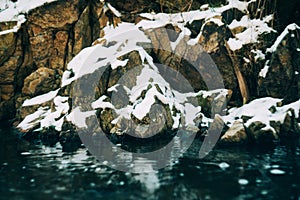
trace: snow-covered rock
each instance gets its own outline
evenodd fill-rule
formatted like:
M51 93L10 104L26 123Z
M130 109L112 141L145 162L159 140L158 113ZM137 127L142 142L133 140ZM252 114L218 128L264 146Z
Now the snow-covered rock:
M237 142L246 140L245 135L240 133L244 127L250 139L261 140L269 136L272 140L278 138L282 130L292 131L297 130L299 115L299 96L293 96L294 103L287 104L291 99L284 100L271 98L257 99L243 106L230 109L226 115L226 104L231 96L236 105L253 97L263 97L267 95L275 97L284 92L276 83L280 78L280 72L270 57L274 56L280 60L280 70L286 63L287 85L298 86L295 71L289 69L293 65L287 60L292 53L280 50L281 46L285 47L283 40L286 36L285 32L272 44L273 36L277 32L270 26L273 16L268 14L260 19L249 15L249 5L257 1L227 0L225 4L211 8L203 7L199 10L172 14L160 13L143 13L137 24L129 23L117 23L122 13L109 4L98 6L71 7L72 17L58 20L56 11L52 9L51 16L42 16L38 11L35 23L29 21L31 53L31 60L36 60L36 65L40 70L49 65L62 75L60 86L40 92L28 93L24 90L24 94L35 96L45 92L44 96L35 97L23 103L24 109L30 108L25 117L18 127L24 130L41 130L53 126L58 132L72 124L81 130L89 127L89 119L93 116L97 116L100 126L105 132L119 135L125 133L144 138L150 137L154 134L166 130L186 129L195 132L204 127L208 127L214 119L218 119L218 128L226 124L230 130L239 129L227 134ZM100 14L92 17L100 27L85 25L90 13ZM242 99L243 94L240 78L244 80L244 88L249 88L249 98ZM65 29L71 24L74 32L75 42ZM113 19L103 15L102 8L114 13ZM97 35L102 36L94 42L92 46L82 49L92 42L91 37ZM61 31L47 30L50 23ZM286 29L297 32L297 25ZM264 41L264 37L270 37L270 41ZM83 39L89 37L89 42ZM285 106L279 106L280 101ZM292 37L296 41L300 38ZM23 96L22 100L28 98ZM29 88L27 83L25 88Z

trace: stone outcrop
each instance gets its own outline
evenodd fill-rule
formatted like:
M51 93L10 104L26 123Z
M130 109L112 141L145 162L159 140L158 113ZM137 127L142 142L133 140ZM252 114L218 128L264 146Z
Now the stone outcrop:
M24 81L24 85L22 90L22 94L27 95L32 97L46 93L50 91L54 88L58 88L60 83L60 76L58 72L52 69L51 69L44 67L40 67L35 71L27 77L26 77Z
M20 103L16 101L16 97L24 99L58 88L59 86L62 73L66 68L68 62L84 48L91 45L93 41L99 37L101 30L109 20L105 13L102 12L104 4L97 1L76 0L66 1L59 0L49 3L30 11L26 17L27 20L18 31L0 35L0 120L14 117L15 111L19 108ZM0 31L12 29L16 24L16 22L0 22Z
M246 142L248 138L247 137L246 129L245 128L243 122L237 121L235 121L231 127L225 133L221 138L220 141L223 144L242 144Z
M280 98L284 98L286 102L291 102L300 99L300 89L299 85L300 81L300 74L299 76L300 68L300 28L297 24L292 24L287 27L277 39L275 44L267 50L267 55L270 58L265 62L264 67L268 70L264 77L259 77L258 84L259 82L259 87L260 96L270 96Z
M189 127L197 132L203 117L214 118L216 114L225 114L227 101L231 100L228 105L239 106L248 102L255 98L269 96L283 98L282 104L286 104L298 100L300 96L299 81L300 64L299 55L300 43L299 28L296 24L292 27L285 29L281 35L273 30L270 15L274 10L266 10L253 13L259 5L259 1L248 3L243 0L239 3L249 6L242 9L232 6L218 14L218 6L225 5L228 1L216 0L212 8L205 6L200 9L206 17L199 17L188 22L183 21L189 17L177 20L185 14L169 16L163 20L158 19L164 15L151 14L138 16L141 12L171 12L186 11L197 8L205 2L181 1L142 1L138 0L130 1L108 1L123 14L117 18L112 11L100 1L73 0L67 2L59 0L34 9L26 15L27 20L17 32L0 35L0 120L14 116L16 109L21 120L30 113L37 111L39 106L35 105L24 109L20 107L24 100L60 88L59 95L68 96L69 100L77 93L84 98L71 99L76 103L106 96L106 103L114 101L115 109L123 108L125 103L119 100L128 100L127 90L118 86L119 99L113 99L112 89L127 74L126 87L131 90L136 83L137 76L141 73L145 59L137 49L127 52L116 59L123 63L126 59L126 64L113 68L111 62L105 63L108 67L94 89L95 96L84 95L88 92L79 87L72 91L73 83L60 89L61 79L65 71L74 76L72 69L66 69L68 63L84 48L93 44L108 48L116 45L119 41L106 42L110 38L105 38L103 29L109 22L115 29L121 21L136 22L139 29L151 40L151 44L139 44L155 62L168 66L175 72L171 75L164 75L164 71L160 71L160 75L166 80L177 90L181 92L186 92L183 84L177 75L181 75L188 80L194 92L218 89L224 85L228 91L226 95L221 98L219 93L204 95L200 93L184 102L193 105L196 101L201 107L201 111L203 115L199 116L195 127ZM117 134L129 133L135 130L138 137L146 138L151 136L152 132L158 132L172 128L173 118L178 110L170 108L164 103L165 113L150 112L152 107L147 115L140 119L130 116L130 120L121 117L114 121L116 114L112 108L101 108L97 114L103 130L107 133ZM299 133L298 111L294 110L285 116L284 122L272 121L269 126L260 121L255 121L246 125L247 121L253 116L243 116L232 124L221 138L222 143L244 143L251 140L258 141L268 141L280 138L280 132ZM155 86L149 81L137 100L142 101L151 89L156 88L157 94L163 94L161 88ZM138 24L142 20L155 23L162 23L160 27L146 28ZM49 113L56 109L57 104L49 101L42 104L49 107ZM16 24L12 23L0 23L0 30L12 28ZM239 39L240 35L246 36L251 30L256 33L248 40ZM183 34L183 26L191 32L191 38ZM127 44L127 40L116 49L119 53ZM220 77L212 70L215 65L222 76ZM61 118L70 113L56 111ZM230 46L230 40L236 42L237 47ZM186 117L182 115L179 123L183 123ZM99 57L96 62L100 62L106 58ZM135 68L135 74L128 73ZM82 77L88 82L90 77ZM221 116L220 124L224 125ZM206 80L212 80L208 85ZM155 102L162 103L156 98ZM146 59L148 64L152 61ZM246 19L247 23L241 22Z

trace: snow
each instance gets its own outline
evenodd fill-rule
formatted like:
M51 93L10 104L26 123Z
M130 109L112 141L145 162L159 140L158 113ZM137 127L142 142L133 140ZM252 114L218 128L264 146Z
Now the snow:
M117 59L116 61L115 59L115 61L111 63L111 68L114 69L118 68L119 66L123 67L126 66L129 60L130 59L127 59L123 61Z
M57 90L48 92L48 93L41 95L35 97L31 99L25 100L23 104L22 105L23 107L36 105L44 103L53 99L54 99L57 94L59 90L58 88Z
M50 3L58 0L19 0L15 3L11 1L5 0L1 0L0 3L0 22L16 21L18 23L17 24L13 29L1 31L0 35L6 34L12 32L17 32L18 30L21 26L26 20L25 15L30 11L45 4L46 3Z
M282 41L289 33L289 31L296 30L296 29L300 29L300 28L297 24L293 23L293 24L288 25L276 40L274 44L269 48L268 47L267 52L273 53L274 52L275 52L279 45Z
M62 87L68 85L77 79L87 74L90 74L94 72L98 69L106 66L111 63L112 70L119 66L124 66L127 64L127 60L122 61L118 60L118 58L129 53L133 51L138 51L143 48L137 45L138 42L143 43L151 42L147 37L138 27L131 23L122 22L115 28L111 26L106 26L104 29L105 34L104 39L106 39L107 43L112 42L116 42L116 44L106 47L101 45L97 45L83 49L81 52L70 61L67 68L69 70L64 72L62 80ZM71 73L70 71L74 72L74 77L70 77Z
M267 126L262 129L265 130L270 130L276 133L275 129L270 125L270 121L280 122L282 124L286 115L287 114L289 109L293 109L295 112L295 117L299 119L300 101L300 100L297 101L286 105L281 107L277 107L277 103L281 102L283 100L269 97L264 97L266 98L262 98L254 100L247 104L239 108L231 108L228 112L230 113L227 115L222 117L224 122L227 124L232 125L235 120L236 122L236 118L240 118L243 116L253 117L245 123L246 128L247 127L254 122L258 122L257 121L261 122ZM276 108L276 112L272 113L269 109L273 106Z
M215 94L220 94L214 98L217 99L221 98L220 97L224 96L226 97L228 93L228 90L226 89L214 89L216 90L206 91L200 91L196 94L199 95L200 95L204 98L208 98L206 97L213 96Z
M66 118L67 120L71 122L79 128L87 128L87 125L85 121L87 118L92 116L95 115L96 112L94 110L90 111L82 112L79 107L76 107Z
M251 63L251 62L248 58L244 57L243 56L243 60L247 63Z
M55 106L55 108L54 106L55 111L47 114L40 122L40 127L42 128L47 127L54 126L57 131L61 131L62 126L64 121L64 116L68 113L69 107L68 101L68 97L56 96L53 101ZM61 118L58 120L56 119Z
M209 4L203 4L205 5L201 5L200 8L201 11L206 10L209 8Z
M184 106L185 114L184 112L185 116L185 125L193 125L195 124L194 119L200 114L201 108L200 106L195 106L190 103L185 103Z
M46 115L51 113L51 112L48 107L40 107L37 111L31 114L26 116L25 118L17 127L22 129L23 130L28 130L34 127L39 124L39 121L38 121L41 117L46 116Z
M141 29L150 29L164 26L171 23L182 30L176 41L171 42L171 50L175 51L181 40L190 35L190 30L186 27L187 23L191 23L195 20L205 20L198 36L194 39L189 40L188 44L192 45L197 43L202 33L204 26L211 21L219 26L225 25L220 19L222 12L234 8L236 8L246 13L247 7L250 2L234 0L228 0L228 4L224 6L212 9L205 9L209 7L204 6L199 10L174 14L167 14L163 13L155 14L141 14L141 16L150 20L143 20L136 25L131 23L122 22L116 27L108 25L103 29L105 34L101 40L106 41L104 45L96 45L84 49L68 63L67 69L63 74L61 87L68 85L85 75L92 73L101 68L109 67L113 70L127 65L128 59L120 60L121 57L133 51L138 52L142 62L143 68L136 77L136 81L134 86L129 86L124 83L119 82L108 89L107 92L117 92L121 86L127 93L129 101L128 105L118 109L110 102L108 97L104 95L92 102L90 102L92 110L82 112L78 106L71 111L68 101L69 97L58 96L59 89L33 98L25 101L23 106L27 106L38 105L53 100L53 108L42 107L32 114L28 116L17 126L25 131L38 125L42 128L51 126L55 126L56 130L60 131L65 120L69 121L80 128L87 128L86 119L95 115L97 109L103 109L108 108L114 110L116 114L115 118L111 123L116 124L121 118L130 119L134 115L137 119L142 120L150 111L153 105L160 101L162 110L168 105L173 119L173 128L177 128L181 126L190 129L196 130L195 120L201 118L201 126L208 126L213 120L204 116L201 112L201 107L193 104L189 101L190 97L202 96L203 99L218 94L215 99L227 96L229 90L223 89L208 91L204 91L185 93L181 93L173 89L169 83L163 78L158 69L159 66L155 65L152 57L138 44L143 43L152 43ZM275 131L270 125L270 121L278 121L282 124L286 114L290 108L294 109L296 117L299 117L300 101L295 102L278 108L276 104L282 100L268 97L255 100L239 108L233 108L229 110L229 114L222 117L225 123L230 124L243 116L253 117L244 124L247 126L254 122L259 121L267 125L264 129ZM274 17L270 15L261 20L259 19L251 19L246 15L239 21L235 20L228 26L231 30L240 27L245 27L244 31L235 35L227 41L230 48L234 51L240 49L246 44L257 42L260 35L274 31L267 23ZM265 54L260 50L251 50L254 55L255 61L265 59ZM276 49L281 40L285 37L286 33L283 33L276 41L269 51ZM265 66L258 75L262 77L266 77L269 67L268 61ZM116 16L121 16L120 12L116 10L107 2L107 8L111 10ZM299 27L296 25L291 25L285 30L292 30ZM272 106L276 107L276 112L272 113L268 110ZM22 15L18 15L17 20L21 21ZM250 62L249 58L244 58L244 62ZM40 4L44 3L49 1L39 1ZM146 126L139 126L137 127L142 129ZM20 0L17 2L25 2L25 0ZM177 110L175 113L173 107Z
M264 53L260 50L256 49L258 50L250 50L252 51L250 52L255 54L254 58L256 60L254 61L265 60L265 58L266 58Z
M260 70L262 71L259 72L259 76L265 78L267 74L270 67L269 64L269 59L265 64L264 68Z
M235 8L243 12L245 12L247 9L249 3L236 0L227 0L228 4L224 6L213 8L215 9L205 9L209 6L206 4L204 5L198 10L186 12L172 14L160 13L156 14L146 13L140 14L141 17L148 19L149 20L144 20L140 21L137 25L142 28L145 29L163 27L168 24L178 25L181 24L186 25L187 23L191 23L196 20L205 20L206 22L210 21L215 23L221 27L224 23L217 17L220 17L223 12L229 10L233 8Z
M115 109L113 105L109 102L106 102L103 100L107 99L107 96L104 95L102 96L97 100L92 103L92 107L93 109L97 109L102 108L102 109L107 108Z
M234 51L241 49L244 45L252 43L257 43L258 41L259 36L264 33L269 33L274 31L275 30L270 27L269 27L267 23L272 19L273 15L270 15L262 19L263 20L257 19L251 19L246 15L245 14L240 21L233 20L233 21L229 26L230 30L239 27L243 27L247 28L242 32L236 34L234 38L230 38L227 42L231 50Z
M107 6L112 12L116 17L121 17L121 13L116 9L109 3L107 3Z

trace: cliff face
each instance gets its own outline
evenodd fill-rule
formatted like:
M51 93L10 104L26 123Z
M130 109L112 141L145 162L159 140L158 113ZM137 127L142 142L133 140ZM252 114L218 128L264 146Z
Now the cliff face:
M230 99L229 106L239 106L257 98L263 98L241 107L239 112L227 110L228 115L218 119L219 124L227 124L229 129L234 124L239 130L244 126L243 133L250 132L251 137L257 140L263 135L275 140L282 131L299 132L299 90L300 27L296 24L291 24L281 31L276 30L274 24L274 5L269 1L243 1L235 0L213 1L211 5L190 1L163 1L128 1L105 3L97 1L74 0L68 1L54 1L32 10L26 15L26 20L16 32L4 32L15 27L20 21L1 23L0 89L1 87L0 119L15 117L16 110L18 120L24 120L18 125L25 131L36 129L40 130L54 126L57 131L70 129L70 125L86 125L75 120L74 115L80 115L85 120L88 114L96 112L102 129L106 132L118 134L135 131L141 137L148 137L153 131L157 132L172 129L180 126L198 131L199 126L207 127L216 113L225 109L226 101ZM82 112L73 105L80 106L87 102L94 106L92 111ZM252 111L254 106L264 110L263 114L256 112L243 112L243 108ZM90 72L101 72L101 80L94 80ZM153 62L168 66L172 71L158 68ZM90 95L83 85L93 86ZM160 13L156 14L152 11L176 12L172 14ZM163 113L156 107L156 103L162 104ZM193 90L186 90L185 85L190 85ZM284 100L268 98L262 97L276 97ZM211 71L215 66L218 72Z
M108 20L107 16L103 16L102 8L103 4L97 1L77 0L72 0L68 1L56 1L45 4L30 11L26 16L26 22L22 24L18 31L5 34L3 31L11 29L18 23L16 21L4 22L0 22L0 30L3 34L0 34L0 120L15 117L15 112L21 105L25 98L33 97L40 94L50 91L59 87L61 75L66 68L67 63L85 47L90 46L93 41L100 36L100 31Z

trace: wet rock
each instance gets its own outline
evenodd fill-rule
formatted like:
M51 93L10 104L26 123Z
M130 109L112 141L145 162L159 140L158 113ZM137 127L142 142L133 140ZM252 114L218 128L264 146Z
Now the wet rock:
M80 138L76 130L76 127L68 122L65 122L62 128L62 130L63 131L59 132L58 139L63 148L63 152L73 152L77 150L81 145L82 143Z
M246 142L247 141L247 137L246 130L244 126L243 122L237 121L235 121L229 129L225 133L221 138L220 140L221 144L242 144Z
M24 86L22 90L23 94L30 96L36 96L41 94L46 93L57 88L58 88L60 81L57 76L59 76L58 73L54 70L48 68L42 67L37 70L28 76L24 81Z
M250 140L251 140L258 143L269 143L273 141L274 140L278 139L278 135L271 130L271 128L266 128L266 126L264 123L257 121L252 123L247 127L246 131L250 134L248 135Z
M56 129L55 131L55 127L51 126L47 128L44 128L40 133L40 137L43 143L50 146L54 146L57 143L59 139L59 133Z
M289 109L286 114L283 122L280 128L280 132L279 137L285 137L300 136L300 127L297 120L295 116L295 111L293 109Z
M131 118L133 119L127 119L123 117L119 117L119 118L115 124L115 125L110 131L111 134L115 134L120 135L126 134L137 138L148 138L156 135L162 133L167 130L171 130L173 121L170 112L166 106L163 108L154 104L151 108L151 109L148 115L141 120L139 120L134 117Z

